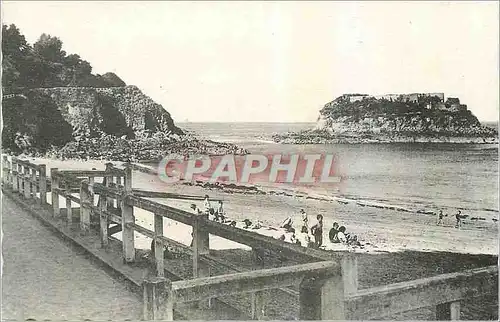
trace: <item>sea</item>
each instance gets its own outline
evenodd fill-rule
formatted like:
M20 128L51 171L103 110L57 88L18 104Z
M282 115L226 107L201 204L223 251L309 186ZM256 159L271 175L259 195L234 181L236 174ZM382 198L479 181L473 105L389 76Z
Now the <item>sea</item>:
M251 153L271 154L276 153L290 154L295 153L331 153L335 155L339 167L345 178L341 188L307 187L307 194L366 202L390 208L396 206L410 211L421 212L436 212L441 209L450 214L459 210L471 217L498 218L499 207L498 186L499 175L498 152L498 145L484 144L440 144L436 143L372 144L311 144L305 145L277 144L272 141L272 134L310 129L314 127L315 123L197 123L188 122L176 124L181 128L212 140L233 143L245 148Z

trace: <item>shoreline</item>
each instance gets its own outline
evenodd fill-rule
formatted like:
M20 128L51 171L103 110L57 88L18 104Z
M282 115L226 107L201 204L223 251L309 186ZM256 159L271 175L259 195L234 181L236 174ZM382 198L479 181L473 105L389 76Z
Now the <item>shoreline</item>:
M371 134L337 135L329 133L313 133L291 133L275 134L272 136L274 143L285 144L380 144L403 143L413 143L440 144L444 143L451 144L499 144L499 137L453 137L415 136L397 136L393 137L383 136L379 136Z
M386 203L374 200L359 198L328 195L324 195L311 191L304 192L292 189L273 187L266 187L256 184L249 184L245 185L232 183L227 184L218 182L212 183L205 181L199 181L189 182L181 179L178 184L189 186L195 186L210 190L218 190L227 193L235 193L247 195L273 195L297 198L309 199L327 202L336 202L342 204L354 204L363 207L371 207L375 208L393 210L410 213L437 216L436 211L426 210L419 207L404 206L390 203ZM154 175L158 174L156 168L143 164L133 163L132 166L135 170ZM480 211L496 213L495 219L499 219L500 210L488 208L471 209L462 207L453 208L459 210ZM475 220L488 220L483 217L475 217L469 216Z

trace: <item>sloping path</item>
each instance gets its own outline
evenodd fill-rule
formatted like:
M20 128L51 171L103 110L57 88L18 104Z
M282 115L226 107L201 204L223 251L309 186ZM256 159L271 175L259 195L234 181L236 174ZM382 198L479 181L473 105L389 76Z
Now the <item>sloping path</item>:
M64 241L6 196L2 196L2 320L12 319L21 320L31 319L42 320L122 320L126 319L137 320L142 317L142 299L124 284L110 275L81 250Z

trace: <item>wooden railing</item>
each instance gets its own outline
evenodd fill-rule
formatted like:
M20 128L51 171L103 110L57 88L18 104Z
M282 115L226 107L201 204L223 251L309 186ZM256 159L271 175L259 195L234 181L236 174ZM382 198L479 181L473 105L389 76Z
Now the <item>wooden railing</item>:
M3 154L2 159L2 172L3 170L2 180L3 184L11 187L12 191L21 193L26 199L36 199L39 204L47 204L46 192L47 194L47 188L46 165L37 165L24 160L20 160L14 157L9 160L7 156ZM40 196L36 196L38 192Z
M346 310L350 319L359 320L380 318L425 307L436 307L436 320L460 320L460 301L479 296L498 294L498 266L490 266L461 272L438 275L433 277L414 280L377 287L359 290L346 299Z
M62 209L66 209L68 226L73 224L72 202L80 204L79 227L82 233L88 233L94 223L98 229L102 247L107 247L112 234L121 230L124 263L132 263L135 259L135 246L134 231L153 239L155 246L154 261L156 268L156 277L143 282L145 319L173 319L173 311L180 303L196 301L210 307L212 298L245 293L252 293L252 318L259 319L263 317L265 303L261 292L271 289L279 289L299 298L301 319L368 319L379 318L424 307L436 307L436 317L443 320L460 318L460 300L480 295L496 294L498 279L498 270L496 266L399 283L367 289L358 290L357 261L355 254L347 253L340 255L292 244L253 232L210 221L205 216L195 214L144 198L164 198L194 200L201 200L203 197L132 189L132 167L128 163L121 169L108 162L104 171L84 171L51 169L51 182L46 177L45 166L3 156L3 184L28 199L36 198L40 204L47 204L46 192L50 191L52 195L52 212L54 217L59 217ZM312 263L269 269L244 270L210 254L209 233L248 246L257 254L263 249L285 256L289 255ZM193 279L173 282L166 280L163 245L172 245L182 248L193 257ZM193 246L189 247L165 236L163 230L163 217L191 226L193 230ZM137 224L134 215L134 207L153 213L154 229L150 230ZM210 276L212 266L231 268L234 273L218 276ZM65 205L59 206L59 196L66 199ZM97 195L97 206L93 201Z

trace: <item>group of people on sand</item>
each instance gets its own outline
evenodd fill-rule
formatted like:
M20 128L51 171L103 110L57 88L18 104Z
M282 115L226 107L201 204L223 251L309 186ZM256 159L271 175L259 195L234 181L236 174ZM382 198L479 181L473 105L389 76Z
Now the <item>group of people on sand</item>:
M460 210L459 209L455 215L456 225L455 223L455 228L460 229L462 226L462 219L463 219L467 216L462 215ZM439 210L437 218L438 218L437 223L438 227L439 226L444 224L444 217L447 217L448 215L449 214L444 215L442 210Z
M291 217L286 218L279 227L285 230L284 234L279 235L278 239L288 242L298 244L305 247L315 248L319 248L323 246L323 232L324 228L323 219L323 215L319 214L316 216L316 220L312 223L309 222L309 218L303 208L299 211L301 216L300 231L298 234L296 231ZM236 221L228 219L223 204L223 200L218 200L216 208L212 207L209 196L205 195L203 202L203 209L198 208L195 204L191 204L191 208L194 213L198 215L205 215L207 219L236 227ZM330 243L337 243L349 245L360 245L356 235L347 234L345 226L340 226L336 221L328 233ZM248 219L242 221L244 225L242 229L259 229L264 226L261 221L253 222ZM269 226L267 229L278 230Z
M286 231L292 233L289 241L306 247L319 248L323 246L323 215L320 214L316 216L316 220L310 226L307 213L302 208L300 211L302 222L300 232L297 237L295 234L295 230L292 226L292 219L289 217L283 221L280 227L286 229ZM357 236L346 233L346 229L345 226L339 226L338 222L334 222L332 227L329 232L329 239L331 243L339 243L347 245L360 245ZM280 238L286 240L283 234Z

